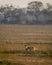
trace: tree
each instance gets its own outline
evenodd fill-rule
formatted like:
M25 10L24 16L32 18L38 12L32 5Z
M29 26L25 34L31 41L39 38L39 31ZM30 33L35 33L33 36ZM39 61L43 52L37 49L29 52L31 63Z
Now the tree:
M33 13L36 18L36 22L38 22L38 18L41 12L43 7L43 3L38 1L33 1L29 3L28 2L28 7L29 13L30 11L32 15Z
M49 11L47 12L52 11L52 5L49 3L47 3L47 8L45 8Z
M47 25L48 24L52 24L52 5L50 3L46 3L46 8L42 10L44 11L42 11L45 16L46 20Z

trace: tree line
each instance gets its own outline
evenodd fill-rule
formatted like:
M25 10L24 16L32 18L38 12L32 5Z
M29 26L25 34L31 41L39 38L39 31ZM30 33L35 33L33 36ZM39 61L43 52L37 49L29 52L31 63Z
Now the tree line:
M2 6L0 8L0 24L26 24L24 25L29 24L27 25L34 24L32 25L37 24L52 24L52 5L50 3L46 3L46 7L44 7L44 4L42 2L38 1L33 1L29 3L28 2L28 7L24 8L15 8L15 7L11 5L9 6L10 5Z

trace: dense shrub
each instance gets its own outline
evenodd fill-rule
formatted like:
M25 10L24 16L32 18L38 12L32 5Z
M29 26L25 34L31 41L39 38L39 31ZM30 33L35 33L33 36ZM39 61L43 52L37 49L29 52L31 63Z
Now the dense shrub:
M13 63L10 61L6 60L2 60L1 59L0 64L11 65Z

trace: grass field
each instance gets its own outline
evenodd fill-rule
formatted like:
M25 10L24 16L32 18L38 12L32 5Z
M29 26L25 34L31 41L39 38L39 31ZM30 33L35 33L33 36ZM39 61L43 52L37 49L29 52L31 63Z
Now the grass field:
M45 26L47 25L40 25L36 26L38 25L33 26L29 25L30 26L26 25L20 25L22 26L18 25L0 25L0 41L5 41L10 42L8 41L13 42L19 43L23 42L21 43L25 42L23 43L28 42L43 42L41 43L45 42L49 42L47 43L52 42L52 26L51 25Z
M38 26L34 25L36 26L32 26L28 25L30 26L26 25L25 26L23 25L24 26L20 25L22 26L16 25L0 25L0 65L52 65L52 26L49 25L48 27L47 25L41 26L43 25L39 26L41 25ZM30 46L37 48L38 51L41 51L40 55L39 57L39 52L37 54L35 51L35 55L25 55L21 53L19 55L17 52L15 53L11 53L12 51L24 51L25 49L25 45ZM50 52L51 51L50 55L51 53L51 57L48 52L48 54L49 56L43 56L45 55L44 53L42 57L42 51L44 51L47 53L47 51ZM2 53L3 52L5 53Z
M17 54L2 54L1 56L0 54L1 58L0 58L3 62L3 60L7 61L7 60L11 62L11 63L15 63L17 64L16 65L20 64L18 65L35 65L33 64L38 65L52 65L52 58L46 57L34 57L22 56L17 56ZM3 57L2 58L2 56L3 56ZM15 64L14 64L14 65L15 65Z
M52 44L50 43L46 44L48 43L44 44L35 44L31 43L33 44L20 43L19 44L17 43L6 43L2 42L1 44L0 42L0 50L7 50L5 51L9 50L7 51L14 50L25 50L25 45L30 46L37 48L37 50L41 50L39 51L44 50L42 51L52 50Z

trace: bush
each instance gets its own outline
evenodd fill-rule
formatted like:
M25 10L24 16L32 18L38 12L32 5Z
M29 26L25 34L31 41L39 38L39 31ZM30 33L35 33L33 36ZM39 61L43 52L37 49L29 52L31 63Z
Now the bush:
M48 50L47 53L48 56L51 57L52 57L52 50Z
M0 64L3 64L2 60L1 62L0 60Z
M12 62L7 60L3 60L2 63L7 65L11 65L12 63Z

